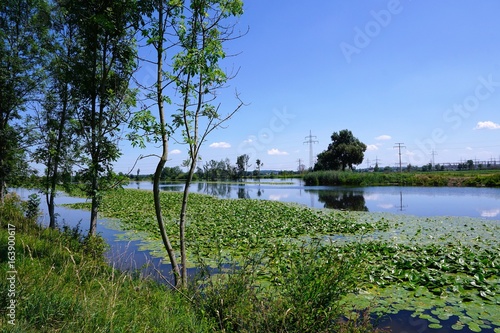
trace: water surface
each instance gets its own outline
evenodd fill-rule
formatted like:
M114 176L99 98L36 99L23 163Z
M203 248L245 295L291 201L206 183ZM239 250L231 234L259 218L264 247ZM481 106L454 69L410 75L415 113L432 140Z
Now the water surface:
M375 212L383 212L421 216L464 216L500 220L500 188L441 187L412 187L398 186L376 187L304 186L300 179L277 180L273 179L262 179L261 181L241 182L220 182L214 183L198 182L190 185L190 191L211 195L221 198L242 199L259 199L298 203L315 208L331 208L347 210ZM185 185L181 183L163 183L160 188L165 191L182 191ZM125 187L139 189L152 190L152 182L131 182Z

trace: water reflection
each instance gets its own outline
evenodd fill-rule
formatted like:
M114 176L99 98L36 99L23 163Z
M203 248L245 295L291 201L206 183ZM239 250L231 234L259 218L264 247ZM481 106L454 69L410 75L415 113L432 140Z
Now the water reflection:
M245 189L245 185L243 184L238 186L238 189L237 193L238 199L250 199L250 196L249 191L246 187Z
M230 184L226 183L203 183L199 182L201 183L197 183L197 192L200 193L215 196L221 198L231 198L231 188ZM181 191L183 187L184 186L182 186Z
M184 186L182 185L169 184L169 185L160 186L160 190L162 191L177 192L183 191Z
M495 218L495 217L499 216L500 212L500 209L491 209L487 210L482 210L480 213L481 217L491 218Z
M324 190L320 191L305 191L308 192L317 193L319 202L324 203L324 208L329 208L342 210L357 211L368 211L363 193L362 191L333 191Z
M462 216L479 217L496 220L500 220L500 188L464 188L442 187L402 187L398 186L376 187L329 187L325 186L309 187L303 186L299 179L289 180L285 183L280 180L262 179L260 183L256 181L226 183L222 182L210 183L201 182L191 184L190 192L207 194L221 198L231 198L258 199L297 203L316 208L329 208L376 212L384 212L422 216ZM161 189L167 191L182 191L184 184L180 183L163 183ZM140 187L145 190L152 190L152 182L134 182L125 187L134 188Z

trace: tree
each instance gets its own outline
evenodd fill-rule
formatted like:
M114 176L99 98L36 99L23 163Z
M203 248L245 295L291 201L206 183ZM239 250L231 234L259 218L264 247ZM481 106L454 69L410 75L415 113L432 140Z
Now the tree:
M84 153L83 162L87 165L83 173L86 193L91 199L91 212L89 237L96 233L98 209L100 205L103 191L112 187L116 180L112 167L112 162L116 161L120 155L118 144L120 127L127 119L130 109L135 103L135 93L129 87L129 82L136 65L136 48L133 28L137 25L138 15L135 0L98 0L80 1L65 0L61 3L69 23L75 26L75 32L73 38L78 42L79 51L72 58L71 66L73 70L72 82L73 94L77 101L76 113L77 123L77 134L81 141Z
M239 178L241 178L244 176L246 176L246 171L249 165L248 163L250 158L247 154L242 154L244 155L237 156L237 160L236 164L237 166L237 170Z
M150 87L148 97L154 101L158 109L158 118L152 115L148 107L134 116L131 126L135 131L129 135L134 145L145 147L144 140L162 142L162 152L154 175L153 188L155 211L162 239L171 263L176 287L187 287L186 240L185 231L189 186L197 166L200 149L208 134L230 118L241 107L241 103L224 117L219 114L220 105L214 105L215 93L229 78L219 66L219 60L226 56L221 43L230 39L231 26L226 27L222 25L225 19L242 14L242 3L238 0L192 0L186 8L183 1L171 1L166 4L162 1L152 2L154 8L146 14L149 20L142 32L147 41L147 45L154 48L156 58L147 62L155 64L157 72L156 82ZM177 256L166 230L161 211L159 181L161 172L167 160L169 138L178 127L182 130L183 141L188 147L189 156L187 177L181 206L179 228L180 266L178 263ZM176 103L177 111L173 115L173 123L167 123L165 104L173 104L166 91L173 83L175 87L174 93L180 97L180 101ZM172 58L172 63L165 62L167 51L178 51ZM138 130L144 131L146 135L137 135Z
M332 143L328 144L328 149L317 155L317 161L314 167L314 170L340 170L345 171L346 167L348 167L352 170L354 165L358 165L362 163L367 146L356 138L353 135L351 131L346 129L339 132L340 133L334 132L331 137Z
M174 26L182 11L182 2L177 3L173 1L166 3L161 0L151 2L152 8L146 8L144 13L149 21L141 27L142 34L146 39L146 45L154 49L156 58L151 60L143 60L153 63L156 67L156 80L152 86L140 86L147 92L146 97L156 105L158 112L158 121L148 107L135 114L129 126L134 131L127 136L134 146L145 148L145 141L161 142L162 152L158 160L153 179L153 199L156 217L162 241L169 257L175 281L175 286L180 286L181 280L181 273L176 254L169 236L167 233L161 209L160 190L161 175L168 158L168 142L174 128L166 121L165 103L171 104L171 100L167 95L166 90L173 81L170 74L164 68L164 61L167 51L176 44L168 45L170 30L175 31ZM145 132L142 136L137 133L140 131Z
M181 50L174 58L173 68L175 83L178 90L182 92L182 100L179 105L179 112L174 115L174 125L182 128L183 138L188 147L190 164L184 189L180 215L179 234L181 261L181 287L187 287L187 263L185 230L189 188L199 157L200 148L208 135L228 120L244 105L240 100L237 106L225 115L220 115L220 104L213 103L217 97L216 91L223 87L230 77L221 68L219 62L226 55L223 49L223 43L233 38L233 26L224 26L224 20L232 16L238 16L243 13L242 2L238 0L223 1L217 0L192 0L188 11L192 14L185 26L181 26L178 32ZM200 124L203 120L205 124Z
M19 127L15 122L21 119L21 114L26 108L27 103L35 98L43 83L47 40L46 40L49 24L49 9L45 0L1 0L0 5L0 203L3 200L9 178L17 168L24 155L23 136Z
M73 27L66 22L62 7L54 7L52 17L51 42L52 40L50 65L47 69L47 88L44 93L44 97L40 109L36 112L33 120L38 133L36 142L37 146L33 154L34 160L38 163L45 165L45 174L42 189L45 194L49 217L49 228L56 228L55 204L56 186L61 180L71 180L60 176L64 174L70 174L75 156L79 153L74 137L74 127L69 123L74 113L74 101L71 97L71 83L72 71L68 65L75 53L73 34Z
M183 173L182 169L178 166L174 166L176 167L164 167L164 168L161 173L161 177L160 178L162 181L170 179L170 180L174 180Z
M259 159L257 159L256 162L256 173L257 177L260 177L260 170L263 165L262 161Z
M466 165L469 170L473 170L474 168L474 161L470 159L471 160L467 160Z

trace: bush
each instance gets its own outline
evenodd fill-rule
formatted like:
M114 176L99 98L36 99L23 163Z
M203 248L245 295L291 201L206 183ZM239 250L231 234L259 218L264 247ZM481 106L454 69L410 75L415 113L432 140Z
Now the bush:
M219 274L211 276L208 269L204 270L205 274L198 278L198 282L192 286L194 305L199 310L200 316L207 318L218 331L227 332L271 332L275 333L310 332L375 332L367 311L351 321L343 317L344 309L341 300L348 293L355 291L358 286L360 270L362 270L360 257L357 253L343 254L336 247L316 242L312 244L304 244L290 251L286 258L282 258L280 266L273 276L272 283L259 280L259 268L264 260L258 259L247 260L241 267L228 261L224 264L219 263Z
M290 255L283 264L282 274L284 279L281 284L283 298L288 309L287 314L283 321L287 332L329 332L336 329L343 312L340 302L343 296L356 290L361 267L361 262L355 252L348 257L338 251L337 247L316 243L309 245L304 245Z

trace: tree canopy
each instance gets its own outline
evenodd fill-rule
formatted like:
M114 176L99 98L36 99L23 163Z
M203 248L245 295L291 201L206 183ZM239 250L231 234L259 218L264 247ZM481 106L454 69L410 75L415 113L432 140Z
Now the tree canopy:
M337 170L341 169L343 171L348 167L353 170L353 166L362 163L367 146L354 136L350 130L345 129L338 132L334 132L331 137L332 142L328 146L328 148L317 156L317 161L314 167L315 171L324 170Z

